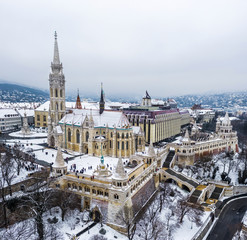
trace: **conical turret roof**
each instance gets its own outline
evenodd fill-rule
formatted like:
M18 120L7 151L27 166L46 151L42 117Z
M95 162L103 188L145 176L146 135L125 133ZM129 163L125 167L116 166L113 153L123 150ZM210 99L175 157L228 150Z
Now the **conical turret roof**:
M153 145L153 144L151 141L148 149L148 155L151 156L155 156L155 151Z
M225 115L225 116L222 122L224 125L230 125L231 122L230 121L229 116L227 111Z
M114 178L119 178L117 179L122 178L126 178L127 176L127 174L125 172L121 156L118 160L118 161L114 174Z
M57 155L55 161L54 165L53 166L53 167L58 168L66 167L66 164L65 164L63 156L62 157L61 147L58 147Z

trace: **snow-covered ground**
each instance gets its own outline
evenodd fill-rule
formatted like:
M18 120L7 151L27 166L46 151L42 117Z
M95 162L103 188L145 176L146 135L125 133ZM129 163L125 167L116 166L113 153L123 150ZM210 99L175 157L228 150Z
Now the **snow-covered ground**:
M89 226L93 222L91 221L87 222L88 218L88 212L80 212L76 209L67 212L65 216L65 221L62 221L61 216L61 211L59 207L56 207L51 210L46 212L43 216L43 220L45 224L45 239L48 240L54 239L65 240L69 240L78 233ZM27 233L21 239L37 240L38 235L35 229L34 219L31 219L15 224L6 230L7 229L0 229L1 240L12 240L17 239L18 231L22 228L26 228ZM79 240L90 240L93 236L98 235L104 236L106 239L111 240L116 239L123 240L127 240L128 238L104 224L103 224L102 228L100 223L99 223L88 231L87 231L77 238ZM99 231L103 228L106 232L104 235L100 234ZM49 223L48 220L52 220L56 218L57 223ZM52 235L52 237L49 236Z
M10 136L16 138L14 137L19 138L32 138L43 137L47 137L47 133L43 132L38 132L30 131L30 134L23 134L22 131L17 131L19 132L14 132L9 134Z

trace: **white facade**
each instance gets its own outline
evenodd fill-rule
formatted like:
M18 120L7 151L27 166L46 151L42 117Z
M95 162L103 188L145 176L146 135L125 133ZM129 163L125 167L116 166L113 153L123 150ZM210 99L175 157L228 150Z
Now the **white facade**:
M22 124L21 123L21 118L20 114L13 109L0 109L0 130L1 132L5 131L12 130L20 128Z

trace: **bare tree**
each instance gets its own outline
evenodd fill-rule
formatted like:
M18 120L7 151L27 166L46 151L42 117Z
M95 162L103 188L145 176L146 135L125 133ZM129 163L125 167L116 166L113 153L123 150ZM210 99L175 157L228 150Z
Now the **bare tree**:
M127 236L129 240L135 239L134 238L136 231L136 223L134 222L133 221L131 214L131 210L126 206L125 206L118 212L117 217L117 218L126 228L127 232Z
M23 207L27 207L29 209L31 216L29 217L34 217L37 232L39 236L39 240L43 240L44 238L44 229L43 214L51 207L52 201L52 196L53 190L48 189L48 184L45 182L37 182L34 186L33 191L23 199Z
M21 151L18 146L15 146L13 149L13 160L15 161L16 165L17 176L19 176L21 168L22 168L23 164L22 152Z
M12 190L11 186L12 182L16 176L14 165L14 164L10 155L11 154L5 153L1 153L0 164L1 178L3 178L4 184L8 186L9 190L9 193L11 197L12 195Z
M185 216L189 216L188 217L191 221L196 223L196 225L200 226L201 224L201 218L203 214L203 212L200 206L192 205L194 206L187 204L188 198L186 197L181 198L183 199L178 200L178 204L176 209L175 212L176 213L179 220L179 223L182 223Z
M34 235L33 225L31 221L22 221L24 222L17 223L6 229L2 232L1 233L2 236L1 239L6 240L19 240L28 239L33 233Z
M74 207L78 205L78 196L76 194L68 192L63 191L59 191L58 193L57 200L57 204L60 208L61 209L61 213L62 221L64 221L64 219L66 212L72 208L76 208Z
M189 206L187 203L188 198L186 197L187 198L183 198L179 200L178 201L177 207L175 211L175 212L177 215L179 219L179 223L182 223L184 218L191 210L190 204Z

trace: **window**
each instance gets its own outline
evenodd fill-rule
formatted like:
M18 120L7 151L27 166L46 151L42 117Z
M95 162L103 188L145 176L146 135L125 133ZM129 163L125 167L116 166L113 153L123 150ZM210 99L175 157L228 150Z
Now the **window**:
M68 184L68 188L71 188L71 184L69 182Z
M116 194L114 194L114 199L119 199L119 196Z
M118 141L118 148L119 150L119 145L120 145Z
M40 121L40 115L37 115L37 121Z
M46 120L46 116L44 114L43 119L44 123Z
M139 145L141 145L141 138L139 138Z
M55 97L58 97L58 91L59 90L55 89Z
M124 133L122 133L122 139L124 139Z
M61 101L60 108L62 111L63 109L63 103Z
M68 129L68 141L71 142L71 131L72 130Z
M118 138L120 138L120 134L118 132L117 137Z
M96 190L94 189L92 189L92 193L95 194L96 194Z
M61 88L60 93L60 97L63 97L62 90Z
M111 139L113 137L113 133L111 131L111 135L110 133Z
M76 141L79 145L80 141L80 133L78 129L76 132Z
M126 143L126 150L128 150L128 140Z
M80 185L79 187L79 191L82 191L82 187Z
M86 132L86 142L88 142L89 136L89 132Z
M112 148L112 141L110 139L110 148Z
M126 137L128 140L128 134L127 132Z
M124 150L124 141L122 141L122 150Z
M55 109L58 110L58 103L56 103L56 104L55 107L56 105Z
M88 187L83 188L85 189L85 192L89 192L90 194L90 188Z
M104 193L105 197L108 197L109 196L108 192L106 192Z

